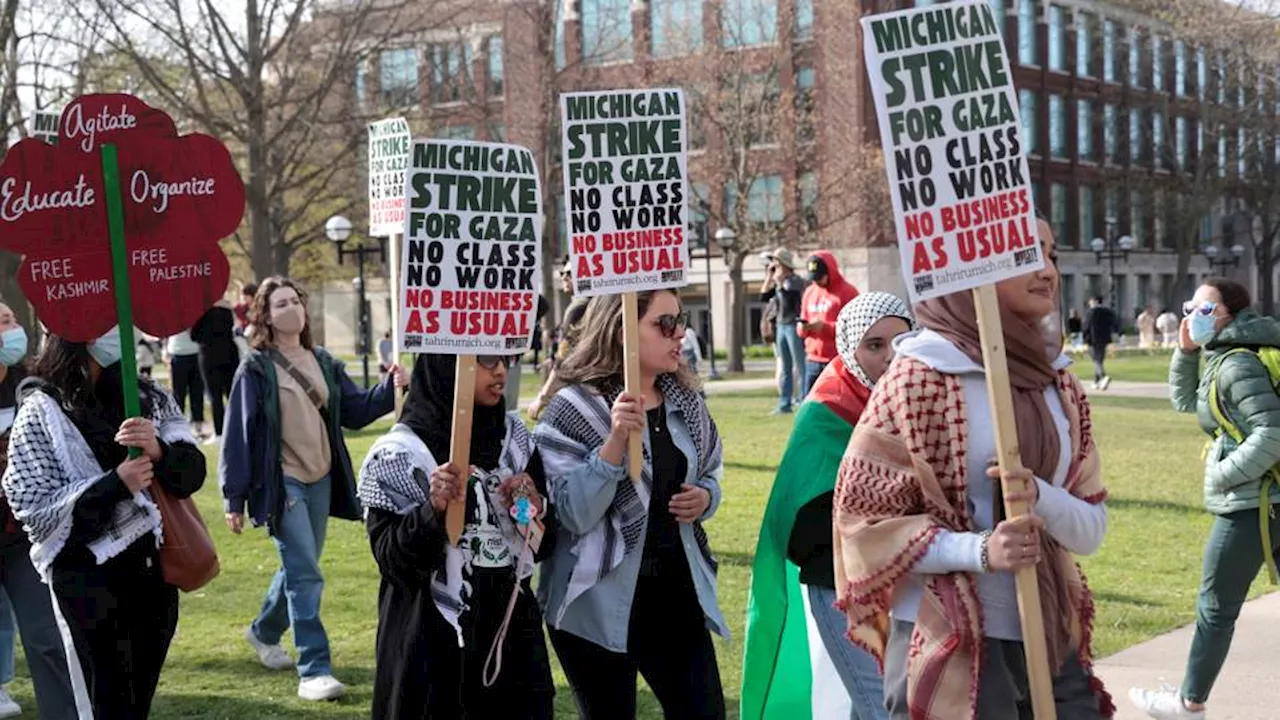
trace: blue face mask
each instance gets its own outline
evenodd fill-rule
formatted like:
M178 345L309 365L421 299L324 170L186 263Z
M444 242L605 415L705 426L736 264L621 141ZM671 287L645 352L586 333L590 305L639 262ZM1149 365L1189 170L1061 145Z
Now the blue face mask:
M106 368L121 360L121 342L118 326L113 328L104 335L88 344L88 351L93 358L101 367Z
M1190 339L1197 345L1203 346L1209 342L1216 336L1217 332L1216 324L1217 316L1213 314L1204 314L1200 312L1196 312L1191 315L1189 330Z
M28 339L24 328L16 326L0 334L0 366L11 367L17 363L27 352Z

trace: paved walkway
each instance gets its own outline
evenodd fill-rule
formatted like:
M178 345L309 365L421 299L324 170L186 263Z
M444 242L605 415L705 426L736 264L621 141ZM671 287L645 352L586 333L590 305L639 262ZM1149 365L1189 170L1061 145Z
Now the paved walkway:
M1275 682L1277 648L1280 648L1280 593L1274 593L1246 603L1237 625L1229 657L1213 691L1208 714L1212 720L1263 720L1280 717L1280 684ZM1135 685L1153 689L1164 683L1176 686L1180 683L1193 629L1188 626L1130 648L1098 662L1095 668L1115 698L1119 710L1115 720L1142 720L1146 716L1133 708L1128 699L1128 690Z

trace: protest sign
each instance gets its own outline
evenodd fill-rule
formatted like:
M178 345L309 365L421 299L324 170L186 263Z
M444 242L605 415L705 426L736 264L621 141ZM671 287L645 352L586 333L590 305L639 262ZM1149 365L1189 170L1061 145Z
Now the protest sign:
M531 150L510 144L428 139L414 141L405 181L406 211L401 275L402 303L397 331L406 352L458 354L451 460L458 468L468 468L476 355L520 356L529 350L536 319L543 223L539 176ZM462 531L463 506L461 502L449 504L446 530L454 543Z
M647 89L572 93L561 95L563 142L563 173L570 251L576 295L583 297L686 286L689 261L687 237L687 150L684 91L677 89Z
M996 21L986 2L971 0L904 11L862 17L864 53L881 132L904 277L913 302L964 291L973 292L1000 470L1021 468L1003 332L994 283L1044 268L1011 70ZM1039 720L1056 718L1045 631L1035 566L1018 570L1015 579L1034 716ZM1030 512L1026 502L1011 502L1008 495L1024 488L1002 483L1007 517L1013 518Z
M405 178L410 152L411 134L407 121L403 118L391 118L369 124L368 129L368 207L371 237L386 237L401 233L404 228L405 200Z
M30 119L29 136L47 144L56 144L58 139L58 132L60 113L55 113L40 111L36 111Z
M966 2L863 18L865 56L880 126L902 264L912 302L973 288L1040 269L1044 262L1037 242L1029 172L1012 75L995 18L981 3Z

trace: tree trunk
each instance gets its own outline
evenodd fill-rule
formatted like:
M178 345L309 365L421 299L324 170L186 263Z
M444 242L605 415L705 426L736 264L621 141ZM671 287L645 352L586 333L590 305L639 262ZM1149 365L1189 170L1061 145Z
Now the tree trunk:
M744 372L744 348L746 336L744 305L744 289L742 275L745 254L738 252L728 252L729 276L731 288L729 305L729 345L728 350L729 372ZM710 294L710 285L707 290Z
M252 268L257 280L263 280L277 271L276 259L273 252L274 233L272 233L270 200L268 194L269 165L268 161L266 109L263 105L263 35L262 20L257 0L247 0L246 5L246 78L249 85L243 97L246 107L248 136L247 140L249 176L246 186L246 198L249 215Z

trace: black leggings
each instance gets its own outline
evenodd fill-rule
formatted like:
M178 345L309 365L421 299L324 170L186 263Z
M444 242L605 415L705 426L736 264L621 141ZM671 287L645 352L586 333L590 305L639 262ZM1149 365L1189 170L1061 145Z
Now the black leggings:
M1090 355L1094 368L1095 381L1100 382L1106 375L1105 364L1107 349L1107 345L1090 345Z
M175 397L181 410L186 413L188 397L190 400L191 413L190 417L193 422L201 424L204 420L204 384L201 376L198 355L176 355L171 358L171 382Z
M222 436L223 428L225 412L225 403L230 394L236 366L228 363L216 364L201 362L200 367L204 386L207 390L212 411L215 435Z

